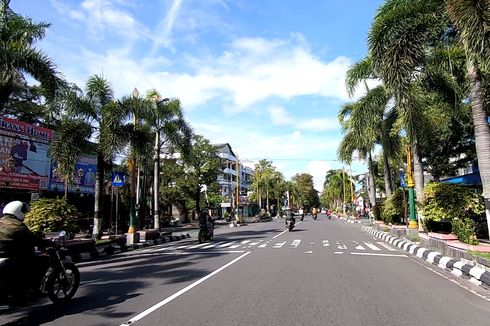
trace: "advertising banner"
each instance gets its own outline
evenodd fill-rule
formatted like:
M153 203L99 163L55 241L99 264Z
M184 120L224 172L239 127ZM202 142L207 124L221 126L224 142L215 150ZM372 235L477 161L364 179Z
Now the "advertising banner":
M53 131L48 129L32 125L27 123L4 117L0 117L0 187L33 190L44 190L48 188L48 183L50 172L50 161L48 157L48 149L50 141L53 139Z
M79 161L75 166L75 173L74 178L75 182L67 187L69 192L78 192L86 194L95 194L95 182L96 164L97 162L96 157L81 157ZM51 163L51 176L49 184L49 189L55 191L64 192L64 184L59 178L56 174L56 162Z

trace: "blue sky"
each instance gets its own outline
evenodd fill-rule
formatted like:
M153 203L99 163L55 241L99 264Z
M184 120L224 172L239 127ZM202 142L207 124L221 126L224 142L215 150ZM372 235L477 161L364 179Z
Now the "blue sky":
M296 173L307 172L314 176L316 188L320 191L326 170L341 167L336 151L342 136L337 117L339 107L349 100L344 85L345 72L351 64L366 55L366 38L373 16L383 0L85 0L11 0L11 8L19 14L52 24L45 38L36 45L51 57L67 80L82 86L91 74L100 74L109 80L118 96L129 95L136 86L141 94L154 87L165 97L180 98L186 117L196 133L204 136L214 143L230 143L235 153L250 165L263 158L273 161L275 166L289 178ZM365 162L356 162L352 168L355 173L366 171Z

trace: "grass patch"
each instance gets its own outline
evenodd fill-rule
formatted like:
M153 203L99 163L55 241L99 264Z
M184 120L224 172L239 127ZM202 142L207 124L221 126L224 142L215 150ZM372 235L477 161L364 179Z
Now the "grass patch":
M103 240L96 240L96 245L102 245L111 243L114 241L111 239L105 239Z
M472 254L470 255L482 257L490 260L490 253L485 252L471 251L467 251L467 253Z

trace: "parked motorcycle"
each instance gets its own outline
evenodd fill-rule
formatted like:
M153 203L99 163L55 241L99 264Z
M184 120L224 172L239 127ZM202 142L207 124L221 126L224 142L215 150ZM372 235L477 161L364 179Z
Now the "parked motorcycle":
M207 240L213 240L214 232L214 224L208 221L206 224L207 225L202 224L200 225L200 229L198 235L198 239L199 243L202 243L206 241Z
M293 214L290 218L286 218L286 226L289 231L289 232L293 232L292 231L295 225L295 219Z
M62 241L59 240L53 241L53 247L47 248L43 254L47 256L46 260L50 262L38 273L40 279L33 281L31 286L26 290L26 303L33 300L47 295L50 300L56 304L62 304L67 302L75 295L80 283L80 274L78 269L75 264L69 261L62 259L60 253L63 249ZM10 262L8 258L0 258L0 312L3 310L9 310L12 305L14 306L20 304L17 302L12 302L15 294L9 292L19 291L14 284L10 284L12 277L12 273L17 272L14 270L10 270ZM62 238L67 234L62 231L59 236Z

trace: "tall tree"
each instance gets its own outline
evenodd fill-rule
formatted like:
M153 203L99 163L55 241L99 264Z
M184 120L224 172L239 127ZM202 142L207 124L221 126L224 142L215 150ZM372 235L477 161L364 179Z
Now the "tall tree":
M161 99L161 95L155 90L151 90L146 97L153 102L145 114L145 119L151 126L155 133L155 139L153 156L154 158L154 175L153 179L154 183L154 210L153 214L154 220L154 229L160 229L159 218L160 214L159 209L160 195L159 197L160 181L160 156L163 149L169 154L177 147L185 154L189 152L192 133L191 128L184 118L183 111L179 99Z
M76 173L75 165L79 160L81 155L90 151L88 140L92 132L91 126L84 121L80 120L73 120L66 117L61 122L54 135L54 138L49 148L49 156L55 161L56 165L55 173L64 182L64 195L67 199L68 188L69 184L73 183Z
M0 65L2 68L0 71L0 110L2 114L6 103L8 102L11 94L24 87L22 83L25 74L40 82L46 97L53 98L58 90L65 85L64 81L58 77L58 73L54 65L48 57L34 46L35 42L41 40L45 35L46 30L50 25L44 22L38 23L34 23L31 19L25 18L15 13L10 9L8 0L1 0L0 5Z

